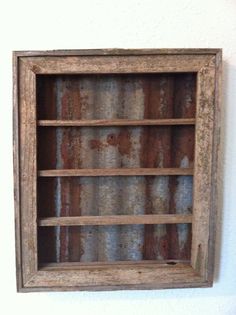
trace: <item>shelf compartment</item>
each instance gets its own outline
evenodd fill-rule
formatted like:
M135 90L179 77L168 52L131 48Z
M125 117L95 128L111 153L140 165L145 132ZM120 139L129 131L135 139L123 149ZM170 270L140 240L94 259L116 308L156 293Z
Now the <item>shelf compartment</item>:
M37 75L37 116L40 120L57 119L63 120L98 119L148 119L171 118L194 118L196 107L196 73L149 73L136 74L104 74L96 75L92 74L66 75Z
M92 127L70 128L66 127L48 128L38 127L38 147L37 154L39 170L62 169L82 169L117 168L179 168L183 167L192 169L194 160L194 148L195 126L191 125L178 125L176 126L138 126Z
M195 125L196 121L195 118L180 118L176 119L142 119L138 120L122 119L108 119L88 120L90 119L82 120L40 120L37 122L38 126L47 127L80 127L93 126L91 127L100 126L136 126L150 126L161 125L159 126L166 125Z
M39 265L46 263L80 262L84 263L89 262L108 262L154 260L156 261L171 260L189 260L191 252L191 224L176 224L144 225L141 224L137 225L118 225L96 226L76 226L38 227L38 239ZM171 233L170 226L176 230L175 239ZM146 228L151 226L151 230ZM154 242L149 242L151 238Z
M53 217L73 217L94 216L133 215L178 214L187 215L192 214L193 182L193 176L190 175L186 176L148 176L90 177L38 177L38 185L37 201L38 218Z
M38 176L43 177L74 177L81 176L85 177L108 176L164 176L169 175L167 176L183 175L187 176L188 175L193 175L194 170L191 168L138 168L124 169L126 168L120 169L110 169L67 169L45 170L41 170L38 172Z
M188 223L192 223L192 215L184 215L174 214L160 215L162 214L154 215L129 215L97 216L63 217L57 217L41 218L37 221L39 226L75 226L94 225L98 226L99 225L117 225L140 224L167 224Z

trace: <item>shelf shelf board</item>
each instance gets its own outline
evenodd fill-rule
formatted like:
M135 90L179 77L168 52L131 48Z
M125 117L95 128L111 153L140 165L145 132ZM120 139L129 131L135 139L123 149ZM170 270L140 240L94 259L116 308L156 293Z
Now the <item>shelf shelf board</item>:
M167 260L148 260L124 261L120 260L116 261L106 261L82 262L70 262L48 263L41 263L39 266L40 270L50 271L59 270L66 270L86 268L92 269L101 268L106 268L110 267L112 268L115 266L119 265L119 267L134 266L132 265L141 266L146 266L146 265L155 267L157 265L166 265L173 268L177 266L189 266L191 262L189 261L191 260L183 260L169 259Z
M100 216L84 216L62 217L55 217L41 218L37 221L39 226L75 226L96 225L118 225L141 224L175 224L188 223L192 223L192 215L184 214L186 215L174 214L157 214L153 215L149 214L150 215L122 215Z
M96 176L159 176L163 176L168 175L166 176L179 175L193 175L193 168L128 168L103 168L99 169L64 169L42 170L38 171L38 177L63 177L70 176L68 177L79 176L83 176L87 177Z
M196 121L195 118L178 118L174 119L143 119L139 120L121 119L111 119L89 120L38 120L38 126L53 127L61 127L92 126L96 127L97 126L137 126L170 125L194 125Z

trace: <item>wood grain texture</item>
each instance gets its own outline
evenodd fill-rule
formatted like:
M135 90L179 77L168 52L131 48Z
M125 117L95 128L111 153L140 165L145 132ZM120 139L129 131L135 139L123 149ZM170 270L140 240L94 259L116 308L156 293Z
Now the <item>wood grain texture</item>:
M65 282L68 287L79 287L81 288L91 286L92 282L94 290L98 286L108 286L112 284L112 286L119 286L117 285L129 286L133 285L138 286L140 283L140 279L142 284L150 285L154 288L159 288L165 285L171 287L180 283L191 284L196 282L201 283L201 277L195 273L192 267L188 266L185 264L170 265L166 264L157 264L155 267L149 266L144 267L140 266L130 266L130 268L125 265L121 267L116 267L114 266L105 268L99 268L91 270L87 269L77 270L75 269L67 271L63 270L46 272L48 271L38 271L37 276L31 278L29 282L26 283L25 287L37 287L41 286L50 287L58 287L63 286ZM203 287L204 283L202 283Z
M42 170L38 172L38 175L42 177L48 177L61 176L59 177L68 176L124 176L150 176L159 175L163 176L168 175L172 176L177 175L193 175L193 168L158 168L160 169L154 168L136 168L128 169L122 168L124 169L108 168L104 169L100 169L72 169Z
M158 214L160 215L127 215L111 216L107 215L103 216L94 216L72 217L61 217L57 218L53 217L49 218L42 218L38 220L39 226L71 226L76 225L74 226L81 225L112 225L116 224L117 225L140 224L165 224L188 223L192 223L192 215L169 215L171 214L164 215Z
M174 48L168 49L128 49L112 48L110 49L92 49L70 50L61 50L39 51L15 51L14 54L15 57L27 57L32 56L36 57L41 56L47 57L48 56L75 56L79 55L84 56L89 56L112 55L158 55L185 55L183 54L192 55L211 55L213 56L221 50L218 48L188 48L172 49Z
M14 170L14 193L15 215L15 238L16 268L17 290L19 290L23 285L22 261L21 242L21 218L20 195L20 164L19 157L20 159L19 148L19 137L20 139L19 130L19 109L18 92L19 88L18 83L18 75L19 61L16 55L13 53L13 129L14 127L13 134L13 160L14 166L13 164Z
M214 118L216 107L215 101L216 85L216 68L212 66L210 67L204 67L199 71L198 78L197 112L197 121L195 158L194 197L193 220L193 232L192 253L191 258L193 267L206 279L212 278L212 269L209 277L208 272L208 254L213 250L209 247L209 243L213 234L210 235L210 226L212 226L214 218L212 216L214 210L212 210L212 190L218 182L212 181L213 177L212 170L216 170L216 165L213 166L213 156L212 152L214 151L214 155L217 154L215 150L217 146L214 142L214 136L218 140L218 130L214 132L215 125Z
M158 260L160 261L155 260L127 261L111 262L113 261L107 262L77 262L55 263L45 263L40 265L40 270L48 270L48 271L52 270L56 271L61 270L71 270L71 268L76 269L87 269L87 268L91 270L99 268L104 269L108 268L107 267L111 268L118 265L121 267L129 266L140 266L144 267L147 265L152 267L156 267L158 265L164 264L173 266L177 264L180 264L188 266L190 265L190 261L178 260L174 260L170 259L172 260Z
M20 61L19 66L20 71L19 78L19 89L20 99L19 114L20 124L19 131L21 152L19 161L20 163L20 205L21 209L25 209L21 213L21 243L22 259L23 281L25 282L37 271L37 227L36 222L37 218L36 205L37 196L36 187L37 170L36 159L36 110L35 87L35 75L25 64Z
M213 273L215 219L217 204L217 180L219 140L220 83L221 71L221 51L217 49L197 49L131 50L86 50L39 52L14 52L14 163L15 191L16 245L17 277L18 290L23 292L34 291L139 289L189 287L206 287L212 285ZM96 265L90 266L84 261L84 266L68 265L64 270L61 264L55 265L53 270L38 270L37 243L37 214L46 214L48 210L44 210L42 197L44 189L41 183L45 183L48 188L48 196L55 191L55 182L48 182L53 179L66 185L64 203L68 201L66 195L76 195L80 189L68 181L73 174L63 177L55 173L51 175L46 172L47 177L41 177L40 172L81 171L81 165L68 165L65 169L57 170L53 167L48 167L47 161L39 160L41 166L37 170L36 126L40 125L41 137L47 141L47 129L54 129L56 134L56 128L44 128L43 126L61 127L61 124L68 123L67 127L73 127L74 119L79 125L82 117L55 117L52 111L48 117L39 115L40 122L36 123L36 85L35 74L45 75L52 74L114 74L131 72L135 75L145 72L152 73L164 72L170 73L196 72L198 77L196 123L193 117L188 117L180 113L178 108L173 117L169 117L159 124L175 125L178 129L177 121L189 128L195 125L195 160L190 167L194 167L194 171L188 167L190 173L164 174L164 176L171 175L194 176L194 201L192 220L193 229L192 234L191 266L182 263L175 259L176 265L172 265L163 260L157 265L143 261L139 267L132 261L129 265L116 262L112 264ZM69 237L73 248L81 248L81 244L77 237L81 231L82 227L69 227ZM109 128L118 127L129 129L119 121L119 117L105 118L104 124L113 123ZM77 200L73 198L68 203L75 206L69 215L76 216L81 215L76 208ZM36 188L37 180L40 185L41 205L37 213L37 193ZM71 251L68 256L70 261L78 261L80 255L79 251ZM74 132L68 128L68 132L63 135L65 142L74 138ZM100 127L100 123L96 117L86 117L91 125ZM89 230L83 232L84 244L88 243ZM49 201L48 205L50 213L54 213L53 202ZM184 136L177 132L176 138L187 138L190 128ZM129 117L129 123L136 128L135 118ZM82 175L81 179L95 181L100 178L91 178ZM78 100L75 92L71 94L76 104ZM180 141L174 140L175 144L179 145L185 150ZM46 241L49 236L43 236L41 239ZM170 165L179 169L176 157L176 165ZM156 168L157 176L163 176ZM52 229L52 227L42 227L38 229ZM180 154L181 150L176 150L176 156ZM48 154L49 164L53 162ZM94 194L89 187L88 194ZM115 177L118 182L122 177ZM40 262L46 261L45 256ZM143 126L148 126L146 120ZM142 117L149 120L151 117ZM58 125L55 120L59 118ZM79 229L71 232L73 228ZM169 178L174 180L175 176ZM181 210L176 209L176 213Z
M31 57L25 58L25 62L30 69L36 74L58 74L62 73L71 74L76 74L81 73L85 74L126 73L150 73L163 72L167 73L174 72L197 72L202 67L211 62L212 55L186 55L154 55L150 56L146 55L138 55L134 56L130 55L124 56L120 55L116 56L79 56L51 57L43 58L45 57Z
M209 245L208 253L207 272L207 276L208 282L212 284L214 276L215 252L215 246L217 226L219 214L222 210L220 207L221 203L220 199L221 197L220 188L222 185L222 180L221 176L222 172L221 159L223 148L220 135L221 135L221 124L222 126L221 116L222 108L221 110L222 102L222 50L218 50L216 54L216 60L215 83L215 97L214 116L213 139L212 162L212 179L211 206L209 217L210 217L209 224L209 240L208 247Z
M38 122L38 126L54 127L67 126L69 127L74 126L136 126L169 125L194 125L195 123L195 119L193 118L183 119L179 118L181 119L149 119L135 120L121 119L103 120L105 119L97 120L39 120Z

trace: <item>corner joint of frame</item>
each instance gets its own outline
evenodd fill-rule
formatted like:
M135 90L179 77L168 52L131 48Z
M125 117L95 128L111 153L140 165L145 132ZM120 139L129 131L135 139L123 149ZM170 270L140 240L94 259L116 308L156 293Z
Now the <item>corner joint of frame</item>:
M21 56L19 56L18 59L19 63L24 67L26 71L29 71L33 73L34 74L36 74L41 71L39 71L39 67L34 63L33 63L25 58Z
M37 271L36 273L30 274L27 278L22 284L22 288L28 288L32 287L32 286L35 282L35 280L37 276L37 273L36 275Z

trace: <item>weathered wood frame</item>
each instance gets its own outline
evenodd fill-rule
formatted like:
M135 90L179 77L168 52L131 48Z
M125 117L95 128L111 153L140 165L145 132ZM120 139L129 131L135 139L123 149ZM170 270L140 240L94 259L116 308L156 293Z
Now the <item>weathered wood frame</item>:
M220 108L221 62L221 49L168 49L116 50L87 50L36 52L13 52L14 70L14 158L15 194L16 250L17 280L18 291L77 290L152 289L186 287L207 287L212 285L213 277L215 230L215 221L217 210L217 173L220 126L219 122ZM75 262L69 266L64 265L38 269L37 256L37 199L36 130L37 126L36 113L36 74L43 74L112 73L185 72L197 72L197 102L194 175L194 200L192 222L192 241L191 264L179 263L172 265L165 263L135 263L131 262L123 263L77 265Z

